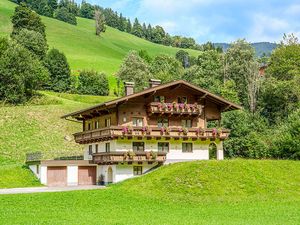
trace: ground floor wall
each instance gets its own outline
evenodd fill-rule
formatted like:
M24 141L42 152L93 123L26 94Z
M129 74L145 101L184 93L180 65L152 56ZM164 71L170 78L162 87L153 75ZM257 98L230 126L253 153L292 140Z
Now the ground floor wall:
M111 141L95 143L87 144L84 147L84 158L87 160L91 160L90 149L92 149L92 153L96 153L96 149L100 152L107 152L106 143L109 143L109 151L133 151L133 142L144 142L144 151L151 151L158 152L158 143L163 142L168 143L169 147L167 154L167 158L166 163L185 161L196 160L207 160L211 158L209 153L211 145L215 145L216 150L214 159L222 160L224 158L223 153L223 141L218 139L212 140L199 140L193 141L192 139L182 140L184 139L176 140L172 139L168 140L164 138L158 139L160 140L154 139L149 140L145 139L139 139L135 138L129 139L125 138L123 139L119 138ZM192 143L192 152L183 152L183 143Z
M146 163L138 164L140 163L131 163L133 164L123 163L125 164L107 165L92 165L89 167L95 167L96 172L95 183L100 184L101 180L105 184L118 182L146 173L152 169L152 168L157 166L157 163L150 164ZM49 169L54 167L59 168L66 170L65 185L69 186L73 186L80 185L80 168L83 166L77 165L69 165L65 164L53 165L42 165L38 164L36 165L30 165L29 167L35 175L39 178L41 183L47 186L57 186L52 184L49 180ZM138 166L140 174L135 174L134 171ZM39 167L39 174L37 170L36 171L37 166ZM58 173L58 176L61 176L61 173Z

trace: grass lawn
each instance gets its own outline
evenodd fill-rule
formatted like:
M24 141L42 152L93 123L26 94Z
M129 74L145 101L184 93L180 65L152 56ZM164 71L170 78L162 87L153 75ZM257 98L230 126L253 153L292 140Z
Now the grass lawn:
M226 160L224 161L204 161L181 163L165 166L147 175L111 186L104 190L96 190L58 193L24 194L0 196L0 224L7 224L299 224L300 218L300 162L292 161Z

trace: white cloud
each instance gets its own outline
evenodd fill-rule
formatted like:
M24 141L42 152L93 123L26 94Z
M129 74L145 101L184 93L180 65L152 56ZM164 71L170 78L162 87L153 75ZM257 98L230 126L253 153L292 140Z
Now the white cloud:
M291 5L288 7L287 8L285 11L285 14L290 15L299 15L300 13L300 4L295 4Z
M262 41L279 41L284 33L289 31L290 29L290 23L284 19L280 19L273 16L271 16L264 14L255 14L253 17L252 23L252 27L249 28L249 31L247 37L251 42Z

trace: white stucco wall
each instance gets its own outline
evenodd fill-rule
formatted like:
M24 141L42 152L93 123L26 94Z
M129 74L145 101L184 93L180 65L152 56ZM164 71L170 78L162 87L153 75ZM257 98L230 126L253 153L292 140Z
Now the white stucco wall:
M37 178L40 178L40 171L37 171L40 170L40 165L29 165L29 168L34 174ZM39 169L38 168L39 166Z
M103 173L105 182L106 184L108 181L108 168L111 167L113 172L113 183L118 182L134 177L133 170L133 166L142 166L143 168L143 173L147 172L148 170L157 165L158 164L149 164L143 163L145 164L128 164L120 165L122 164L116 165L99 165L97 168L97 173L99 177L101 173L102 175Z
M67 185L69 186L73 186L78 185L78 166L76 165L68 165L67 168Z
M47 185L47 166L40 166L40 182L45 185Z
M110 141L110 151L132 151L132 142L145 142L145 151L158 151L158 142L169 142L169 153L167 154L167 158L166 163L175 162L195 160L209 160L209 144L212 142L216 144L218 149L217 154L217 159L222 161L223 157L223 145L222 141L218 140L213 141L207 140L203 141L199 140L193 141L191 139L185 140L176 140L172 139L170 140L166 140L163 138L159 140L154 139L148 140L144 139L139 141L137 138L129 139L119 139ZM193 143L193 152L190 153L186 152L182 152L182 142L189 143ZM105 152L105 142L96 143L92 144L93 148L93 152L95 152L95 144L98 144L98 152ZM90 160L93 158L89 155L88 156L88 151L89 145L85 145L85 159Z

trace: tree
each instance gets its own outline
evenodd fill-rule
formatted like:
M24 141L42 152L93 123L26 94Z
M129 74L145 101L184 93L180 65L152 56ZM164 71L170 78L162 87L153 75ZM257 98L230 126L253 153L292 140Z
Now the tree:
M132 31L132 25L130 19L127 20L126 31L127 33L131 33Z
M14 41L10 41L2 38L0 41L0 100L15 104L22 103L26 101L33 93L33 91L38 89L43 84L47 81L49 75L47 70L43 66L34 56L33 58L31 53L21 45Z
M15 11L13 17L12 15L12 20L13 28L12 35L16 34L22 29L32 30L38 32L46 39L45 29L45 25L42 23L41 19L38 14L32 11L27 7L25 3L21 3L20 5L15 8Z
M47 17L52 17L53 13L53 11L49 5L48 0L27 0L27 3L30 8L40 15L49 16Z
M300 54L300 44L297 43L297 38L293 36L284 36L282 43L275 51L273 51L269 60L269 65L266 71L266 75L262 87L261 95L259 100L259 104L261 107L262 115L268 118L269 122L272 124L287 118L289 114L290 114L298 108L299 108L300 95L300 91L299 87L300 83L300 70L299 66L300 60L299 56ZM288 40L289 37L292 40Z
M48 0L48 4L52 12L52 17L54 12L57 8L58 6L57 0Z
M54 18L55 18L62 21L66 22L73 25L77 25L77 21L75 15L69 12L67 8L63 7L59 7L61 8L56 9L54 13Z
M136 90L142 90L148 84L148 80L151 78L151 74L149 70L149 66L139 57L137 52L131 50L125 58L117 74L119 78L123 81L128 81L135 82L135 86Z
M79 14L81 17L90 19L94 18L94 14L95 10L93 5L90 4L85 1L82 1L81 6L79 12Z
M230 79L234 80L237 86L237 91L241 102L245 107L249 108L248 99L248 77L251 72L249 70L251 64L255 62L255 51L253 47L249 43L244 40L237 40L236 42L232 43L230 47L225 54L224 62L225 62L224 80Z
M246 80L247 84L248 92L247 90L248 96L248 103L251 114L252 113L256 112L257 106L258 95L259 93L262 81L261 77L259 73L259 66L258 62L254 61L253 61L249 63L248 68L249 73Z
M44 59L44 56L45 58L48 47L46 41L43 36L39 33L33 30L21 29L18 33L12 36L14 40L16 40L19 44L23 45L23 46L34 54L40 59Z
M159 55L154 58L154 59L151 64L150 69L151 72L154 76L154 78L161 80L163 83L181 79L182 76L184 72L184 69L179 61L172 57L167 55Z
M101 10L96 10L95 13L95 21L96 31L96 35L100 36L101 31L102 32L105 32L106 28L105 23L105 19L104 14L99 11Z
M139 37L141 37L142 39L143 35L143 31L142 27L139 22L137 18L136 17L133 25L132 30L132 32L131 33L136 36Z
M109 85L107 77L104 73L98 73L94 71L82 71L79 76L79 80L78 93L83 94L96 95L100 95L105 96L109 94Z
M185 70L183 77L183 79L196 85L200 87L208 90L213 93L218 94L220 94L221 90L220 90L222 86L222 82L214 76L213 76L209 73L207 73L208 70L197 65L195 65Z
M51 49L48 53L45 59L45 65L48 69L50 73L50 83L49 81L48 87L52 90L60 92L64 92L69 90L71 81L70 75L71 73L70 68L65 55L57 50L58 49Z
M190 63L189 62L189 53L183 50L179 50L176 54L176 56L175 56L178 61L181 62L182 66L185 68L189 67Z

